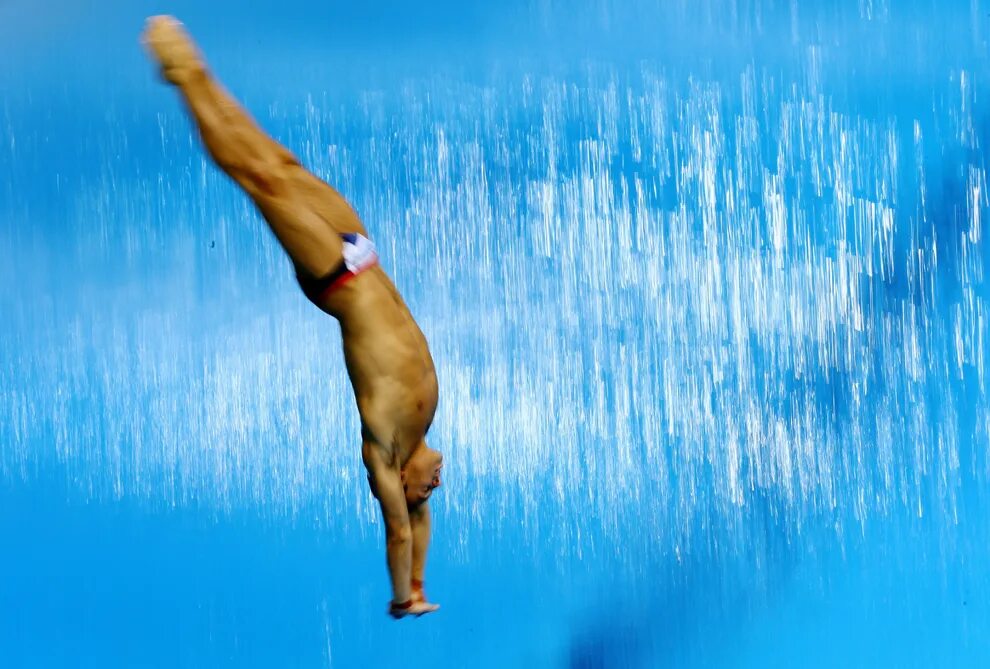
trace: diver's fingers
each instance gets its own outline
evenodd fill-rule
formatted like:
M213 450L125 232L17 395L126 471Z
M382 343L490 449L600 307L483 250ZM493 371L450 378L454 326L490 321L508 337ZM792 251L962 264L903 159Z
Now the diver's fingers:
M424 601L416 602L414 601L413 605L410 609L410 613L413 615L420 616L437 611L440 607L438 604L430 603Z

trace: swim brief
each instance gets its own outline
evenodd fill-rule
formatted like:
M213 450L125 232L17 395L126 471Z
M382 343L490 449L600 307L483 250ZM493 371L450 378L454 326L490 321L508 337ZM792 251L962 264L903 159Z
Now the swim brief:
M319 302L330 293L354 277L378 263L378 255L374 244L366 237L358 233L344 233L340 235L343 243L343 260L339 267L321 279L314 279L297 274L297 279L305 295L313 302Z

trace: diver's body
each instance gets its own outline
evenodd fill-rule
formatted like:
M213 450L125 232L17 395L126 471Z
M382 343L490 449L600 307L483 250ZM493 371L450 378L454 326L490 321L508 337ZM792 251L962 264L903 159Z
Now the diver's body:
M362 454L372 489L381 506L386 530L387 555L393 595L389 613L397 617L434 611L437 605L427 603L421 588L430 532L429 497L440 482L441 455L426 446L425 437L437 407L438 387L433 361L425 338L391 280L380 267L366 230L355 212L337 191L305 169L287 149L268 137L210 74L203 59L180 23L169 17L150 18L143 40L160 65L164 78L180 90L206 147L215 162L249 194L293 262L303 291L315 304L340 322L346 364L362 423Z

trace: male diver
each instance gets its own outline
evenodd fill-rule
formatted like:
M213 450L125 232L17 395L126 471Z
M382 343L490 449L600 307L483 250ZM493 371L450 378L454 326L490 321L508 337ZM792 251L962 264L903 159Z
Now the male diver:
M372 492L378 498L385 523L387 558L393 592L388 612L395 618L432 612L440 607L427 601L423 589L424 567L431 529L428 499L440 484L441 454L427 446L424 439L434 416L438 399L438 383L427 341L390 279L378 264L378 255L360 219L338 191L302 167L291 152L265 134L211 74L198 49L180 22L170 16L149 18L142 40L159 66L164 79L178 88L211 157L251 198L294 265L299 284L310 301L340 322L346 368L354 391L362 427L362 454Z

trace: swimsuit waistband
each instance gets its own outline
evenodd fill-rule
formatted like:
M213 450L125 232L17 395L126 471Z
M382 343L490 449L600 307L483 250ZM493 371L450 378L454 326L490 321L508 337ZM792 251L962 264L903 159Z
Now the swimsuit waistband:
M378 255L374 244L366 237L357 233L345 233L340 235L343 243L343 260L337 268L324 277L316 279L300 275L297 271L297 280L305 295L313 302L319 301L348 281L362 272L378 263Z

